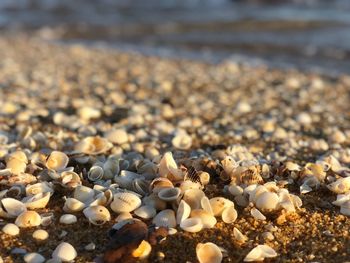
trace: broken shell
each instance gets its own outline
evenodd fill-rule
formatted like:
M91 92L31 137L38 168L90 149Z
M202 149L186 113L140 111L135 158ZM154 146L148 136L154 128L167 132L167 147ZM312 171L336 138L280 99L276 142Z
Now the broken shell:
M155 208L151 206L145 205L140 207L134 211L134 214L139 217L144 219L148 219L153 218L156 214L157 213Z
M95 165L96 166L92 166L89 171L87 177L88 175L88 179L93 182L102 179L104 175L104 171L102 167Z
M66 242L62 242L62 243L58 245L55 249L52 254L52 258L58 260L65 262L68 262L74 260L77 255L77 253L74 247L70 244Z
M244 235L236 228L235 227L233 232L235 240L239 243L245 243L248 239L248 237Z
M350 189L350 177L346 177L344 178L340 178L336 181L328 185L327 184L328 189L335 193L339 194L343 194L349 191Z
M161 160L159 164L159 174L161 177L165 177L171 180L172 181L177 181L183 179L184 175L181 169L179 169L173 157L171 152L166 152L168 153L165 153Z
M141 200L136 194L132 193L124 192L125 193L120 192L122 193L117 193L114 195L114 199L110 205L112 210L117 213L126 212L131 212L141 206Z
M86 217L89 221L91 223L95 225L101 225L108 221L110 221L111 218L110 213L107 208L106 208L103 206L97 205L99 206L91 206L84 209L83 212Z
M48 232L45 230L40 229L35 231L34 231L32 235L33 238L39 241L41 241L46 240L49 236Z
M1 207L0 205L0 216L2 216L8 218L14 218L21 214L22 213L27 210L25 204L13 198L4 198L0 200Z
M82 140L75 145L75 150L78 152L86 154L95 155L101 154L107 151L113 146L107 139L98 136L94 137L87 137Z
M252 216L257 220L266 220L266 217L257 209L256 208L252 208L250 213L251 213Z
M172 145L176 148L182 150L187 150L191 147L192 143L192 138L185 132L179 132L172 140Z
M15 236L19 234L20 230L17 225L13 224L14 223L10 223L6 224L2 229L2 233L3 232L6 234L13 236Z
M65 214L61 216L59 220L60 223L63 224L73 224L77 222L77 217L75 215L69 214Z
M68 164L69 160L68 156L64 153L59 151L53 151L49 156L46 162L46 167L49 169L57 171L64 169Z
M176 227L176 220L174 211L170 209L167 209L160 212L153 218L152 223L159 227L163 227L174 228Z
M77 199L73 198L67 198L64 205L63 209L64 211L69 213L70 212L75 212L82 211L85 207L86 205L82 202Z
M255 202L257 208L263 211L265 210L269 210L269 211L277 209L279 201L279 198L277 194L276 193L268 192L264 192L257 198L256 203Z
M181 193L181 190L179 188L175 187L176 188L166 188L159 191L158 196L161 200L168 202L174 201L177 200Z
M62 187L63 186L69 188L75 188L81 185L81 180L78 174L72 171L64 171L63 173L62 171L60 178Z
M141 260L145 259L150 255L152 248L148 241L143 240L137 248L132 252L132 256Z
M193 233L201 231L203 228L202 220L200 218L194 217L193 218L189 218L185 219L180 223L180 227L184 230L188 232L192 232Z
M185 202L187 201L181 200L178 207L176 215L176 220L177 224L179 224L184 220L188 218L191 212L191 207Z
M25 197L22 201L28 209L34 209L45 208L48 203L50 199L51 193L49 192L45 192L47 193L40 193L33 196Z
M192 208L190 209L197 209L201 208L201 200L205 195L203 191L199 189L189 189L184 192L183 200Z
M158 194L160 190L164 189L165 188L173 188L174 186L172 182L168 179L163 177L158 177L160 178L156 178L151 182L150 187L150 192L152 192Z
M222 218L223 222L230 224L231 223L235 222L238 216L237 212L233 206L228 206L230 207L225 208L222 213Z
M196 254L197 258L200 263L219 263L221 262L223 257L220 249L216 244L209 242L205 243L199 243L196 247Z
M22 213L16 218L15 223L18 226L22 228L32 227L39 226L41 223L41 218L39 214L37 212L33 211L26 211Z
M234 203L231 201L223 197L213 197L215 198L211 198L209 201L213 211L213 215L216 216L221 216L225 208L232 206L234 207Z
M43 226L47 226L51 224L53 222L54 218L54 214L51 212L47 212L49 213L44 213L40 215L41 217L41 225Z
M266 258L272 258L277 256L277 254L274 249L266 245L258 245L250 251L244 259L244 262L261 261L262 261Z
M192 210L190 215L192 219L193 218L200 218L202 222L203 226L203 228L213 228L217 222L216 218L213 215L202 209L194 209L196 210Z

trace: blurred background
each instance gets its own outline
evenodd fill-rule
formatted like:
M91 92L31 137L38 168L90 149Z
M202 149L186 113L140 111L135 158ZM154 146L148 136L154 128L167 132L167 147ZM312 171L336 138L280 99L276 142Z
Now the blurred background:
M0 0L0 27L3 34L26 32L48 40L63 43L83 43L89 45L116 48L120 50L131 50L153 55L201 60L217 63L229 60L252 64L264 63L273 67L284 68L295 67L304 70L317 71L330 74L350 73L350 0L344 0L177 0L18 0Z

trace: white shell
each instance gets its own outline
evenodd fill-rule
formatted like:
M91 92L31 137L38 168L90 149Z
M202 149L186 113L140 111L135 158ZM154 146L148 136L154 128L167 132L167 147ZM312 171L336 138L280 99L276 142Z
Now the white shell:
M208 198L209 197L204 196L203 198L202 196L201 203L201 207L210 214L212 215L214 214L211 206L210 201Z
M77 186L74 191L73 197L78 200L82 202L83 203L87 204L93 201L95 195L95 191L91 188L86 186L80 185L81 186Z
M179 188L175 187L176 188L169 188L161 189L158 194L158 197L162 200L168 202L174 201L177 200L181 193L181 190Z
M114 178L114 180L120 187L132 190L132 184L134 180L139 178L143 178L142 176L136 173L130 171L124 170L122 170L118 176L117 174Z
M127 192L121 193L123 192L114 194L114 199L110 205L112 210L117 213L126 212L131 212L141 206L141 199L135 194Z
M107 151L113 146L107 139L99 137L100 136L96 136L94 137L87 137L82 140L75 145L75 150L78 152L84 153L86 154L95 155L103 153Z
M192 217L194 218L189 218L185 219L180 223L180 227L185 231L194 233L197 232L201 231L203 228L202 220L201 219L197 217Z
M134 211L134 214L139 217L144 219L148 219L153 218L156 214L156 210L155 208L151 206L145 205L140 207Z
M144 180L146 179L136 178L132 183L132 190L139 194L141 194L143 196L147 195L149 192L149 181Z
M22 228L32 227L39 226L41 223L41 218L39 214L37 212L33 211L26 211L22 213L16 218L15 223L18 226Z
M341 178L334 182L328 185L327 184L328 189L335 193L339 194L343 194L349 191L350 189L350 177L344 177L346 178Z
M111 142L117 144L123 144L128 142L128 136L127 132L123 129L115 129L113 130L109 130L109 131L105 133L105 137Z
M232 206L228 206L230 207L225 208L222 213L222 218L223 222L230 224L231 223L235 222L238 216L236 209Z
M108 221L110 221L111 217L110 213L106 207L98 205L100 206L91 206L84 209L83 212L86 217L89 221L91 223L95 225L99 225L103 224Z
M157 194L156 194L153 193L148 196L144 197L143 200L142 200L145 205L148 205L153 207L157 210L162 210L166 209L167 203L159 198Z
M134 217L128 212L122 212L124 213L120 213L115 220L117 223L122 221L124 220L131 219Z
M228 199L227 199L223 197L214 197L209 200L213 211L213 215L216 216L221 216L225 208L232 206L234 206L234 203Z
M173 181L175 181L183 179L184 175L182 171L178 167L173 157L171 152L166 152L168 153L165 153L161 160L159 164L159 175L162 177L166 177Z
M24 256L23 260L27 263L41 263L45 262L45 259L41 254L37 253L28 253Z
M248 237L244 235L236 228L234 228L233 235L234 233L234 237L237 242L242 243L246 242L248 239Z
M186 150L190 148L192 144L192 138L188 134L184 132L179 132L172 140L172 144L175 148L183 150Z
M25 197L22 201L28 209L34 209L45 208L48 203L50 199L51 193L49 192L45 192L47 193L40 193L33 196L27 197Z
M41 241L46 240L49 236L48 232L45 230L40 229L35 231L34 231L32 235L33 238L39 241Z
M203 191L199 189L189 189L184 192L183 199L191 208L192 209L197 209L201 208L201 200L205 195Z
M274 249L266 245L258 245L250 251L244 259L244 262L261 261L262 261L266 258L272 258L277 256L277 254Z
M0 216L2 216L10 218L14 218L21 214L22 213L27 210L26 206L21 202L13 198L4 198L0 200L1 206L0 205ZM3 209L3 211L1 207L2 205Z
M61 216L59 220L60 223L65 224L73 224L77 222L77 217L75 215L69 214L65 214Z
M223 257L220 249L216 244L209 242L203 244L201 243L199 243L196 247L196 252L197 258L200 263L219 263L221 262Z
M257 220L266 220L266 217L257 209L256 208L252 208L250 213L251 213L252 216Z
M177 224L179 224L184 220L189 217L189 216L191 212L191 207L185 202L187 201L181 200L177 210L176 216L176 220Z
M242 195L243 193L243 188L237 185L229 185L228 188L228 192L234 196Z
M41 225L43 226L47 226L51 224L54 220L54 213L50 212L46 212L48 213L44 213L40 215L41 219Z
M74 247L70 244L66 242L62 242L62 243L58 245L54 251L53 250L52 257L53 259L60 260L64 262L66 262L74 260L77 255L77 253Z
M275 210L278 208L279 198L277 194L275 193L269 192L265 192L260 195L259 196L256 201L256 207L261 210L263 211L266 210Z
M153 180L150 185L150 192L152 192L156 194L158 194L160 190L164 189L165 188L173 188L174 186L172 182L167 178L162 177L158 177Z
M15 236L19 234L20 230L18 226L12 223L10 223L6 224L2 229L2 233L3 232L6 234L13 236Z
M81 211L85 208L86 205L82 202L77 199L73 198L67 198L64 205L63 210L68 213L72 212L76 212Z
M154 224L159 227L163 226L164 227L172 228L176 227L176 220L174 211L170 209L167 209L160 212L154 217L152 221L153 223Z
M44 181L44 182L37 183L32 185L27 185L26 188L26 195L28 196L37 195L35 194L50 192L51 196L52 195L54 191L52 187L52 184L48 182Z
M202 222L203 226L203 228L213 228L217 222L216 218L213 215L202 209L194 209L196 210L192 210L190 216L193 218L200 218Z
M102 179L104 175L104 171L102 167L95 165L96 166L92 166L89 171L87 176L89 180L93 182Z
M46 162L46 167L49 169L57 171L64 169L68 164L69 160L68 156L64 153L59 151L53 151L49 156Z
M150 255L152 248L148 241L143 240L137 248L132 252L132 256L141 260L143 260L147 258Z

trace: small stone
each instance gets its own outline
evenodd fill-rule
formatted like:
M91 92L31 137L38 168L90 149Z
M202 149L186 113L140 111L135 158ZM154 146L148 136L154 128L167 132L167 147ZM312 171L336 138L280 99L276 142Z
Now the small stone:
M63 243L59 244L53 252L52 254L52 258L60 260L64 262L72 261L77 255L77 253L74 247L70 244L66 242L61 242Z
M46 240L49 236L48 232L44 230L40 229L35 231L34 231L32 235L33 238L39 241L41 241Z
M164 260L165 256L166 255L162 252L161 251L157 252L157 259L160 260Z
M24 256L24 261L27 263L41 263L45 261L45 258L41 255L37 253L29 253Z
M25 249L21 248L15 248L11 250L11 254L26 254L27 252Z
M95 244L91 242L92 243L90 243L84 247L86 249L84 250L91 251L95 250L96 246Z
M65 214L61 216L59 220L60 223L65 224L73 224L77 222L77 217L75 215L69 214Z
M58 236L60 239L64 237L68 234L68 232L64 230L62 230L62 231Z
M19 234L20 230L18 226L12 223L9 223L5 225L2 229L2 231L6 234L13 236L15 236Z
M262 235L263 238L267 240L271 240L270 241L274 239L274 235L270 232L264 232Z

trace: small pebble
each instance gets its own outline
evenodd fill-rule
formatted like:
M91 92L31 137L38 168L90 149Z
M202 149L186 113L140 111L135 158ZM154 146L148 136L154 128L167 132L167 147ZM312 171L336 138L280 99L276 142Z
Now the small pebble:
M274 239L274 235L270 232L264 232L262 235L263 238L267 240L271 240L270 241Z
M86 249L84 250L91 251L95 250L96 246L95 244L91 242L92 243L90 243L84 247Z
M160 260L164 260L165 256L166 255L162 252L161 251L157 252L157 259Z
M24 258L23 258L26 263L41 263L45 261L45 258L41 255L37 253L29 253L25 255Z
M77 222L77 217L75 215L69 214L65 214L61 216L59 220L60 223L65 224L73 224Z
M58 259L64 262L66 262L74 260L77 255L77 253L74 247L70 244L66 242L62 242L62 243L58 245L54 251L53 250L52 257L54 259Z
M9 223L5 225L2 229L2 231L6 234L13 236L15 236L19 234L20 230L18 226L12 223Z
M26 254L27 252L25 249L21 248L15 248L11 250L11 254Z
M62 230L62 231L58 236L60 239L64 237L68 234L68 232L64 230Z
M41 241L46 240L49 236L48 232L45 230L40 229L35 231L34 231L32 235L33 238L39 241Z

